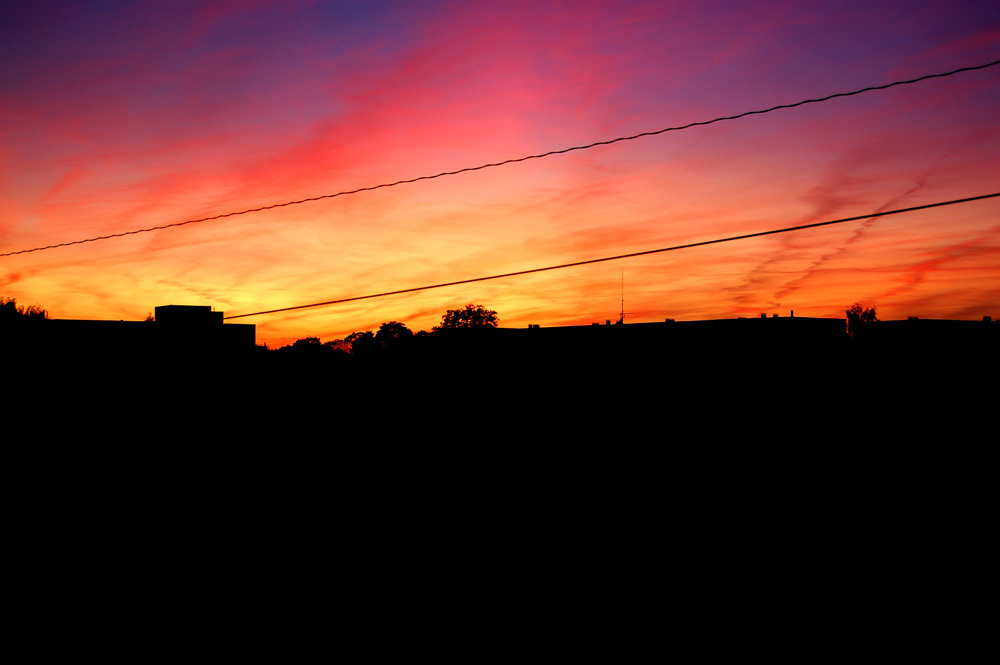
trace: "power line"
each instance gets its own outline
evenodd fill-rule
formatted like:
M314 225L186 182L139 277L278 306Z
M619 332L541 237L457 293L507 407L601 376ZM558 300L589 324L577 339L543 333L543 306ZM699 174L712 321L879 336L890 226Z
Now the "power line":
M338 304L355 301L370 299L505 278L586 265L709 245L826 226L927 209L999 197L1000 192L967 198L928 204L908 208L872 213L864 215L735 236L619 255L488 276L418 287L409 288L375 294L345 298L323 302L223 317L228 320Z
M832 94L824 97L804 100L795 103L779 105L764 109L748 111L734 115L718 117L710 120L695 122L577 146L444 172L313 197L174 223L27 249L0 253L0 257L5 257L156 231L216 220L328 199L470 172L608 145L716 123L806 105L919 82L930 79L948 77L959 73L989 68L1000 64L1000 59L986 64L956 69L948 72L926 75L913 79L897 81L879 86L872 86L848 92Z

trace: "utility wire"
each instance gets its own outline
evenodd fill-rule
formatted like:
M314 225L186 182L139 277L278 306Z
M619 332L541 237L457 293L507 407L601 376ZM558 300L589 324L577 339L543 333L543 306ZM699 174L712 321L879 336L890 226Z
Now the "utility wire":
M710 120L695 122L577 146L444 172L329 194L180 222L27 249L0 253L0 258L16 255L161 230L291 206L428 180L517 163L652 136L716 123L811 104L914 83L930 79L947 77L964 72L985 69L1000 64L1000 59L986 64L961 68L943 73L925 75L917 78L868 87L848 92L832 94L824 97L804 100L795 103L779 105L764 109L748 111L734 115L718 117Z
M928 204L908 208L872 213L864 215L741 235L614 256L586 260L539 268L418 287L403 289L375 294L338 299L329 301L224 317L228 320L338 304L361 300L370 299L505 278L623 259L734 241L868 219L981 200L1000 196L1000 192L967 198Z

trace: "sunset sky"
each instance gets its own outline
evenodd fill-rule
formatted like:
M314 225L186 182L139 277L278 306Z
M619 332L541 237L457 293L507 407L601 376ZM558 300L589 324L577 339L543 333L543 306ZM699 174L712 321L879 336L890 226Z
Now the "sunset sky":
M11 0L0 6L0 254L228 213L495 162L1000 60L1000 5L994 0L934 1L452 2L337 2L282 0L64 2ZM158 305L211 305L228 316L549 266L1000 191L1000 66L939 79L530 161L159 231L0 258L0 296L45 307L53 318L142 319ZM472 302L497 310L504 327L571 325L618 319L624 286L626 322L720 318L768 314L839 317L856 301L877 307L879 318L1000 318L1000 198L926 211L525 276L236 320L256 324L258 341L273 347L310 334L328 341L396 319L416 331L434 326L445 311Z

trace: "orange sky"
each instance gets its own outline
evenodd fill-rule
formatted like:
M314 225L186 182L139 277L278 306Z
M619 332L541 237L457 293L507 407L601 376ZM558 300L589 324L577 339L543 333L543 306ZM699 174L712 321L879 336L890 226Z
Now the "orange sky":
M447 171L1000 60L1000 16L993 3L913 2L679 2L333 3L260 1L170 4L38 2L12 9L0 28L0 253L165 224ZM209 305L232 315L541 267L1000 191L1000 66L878 92L521 163L157 232L0 258L0 295L45 307L54 318L141 319L160 304ZM618 318L624 285L626 321L719 318L770 313L839 317L855 300L877 307L880 318L1000 318L1000 200L994 199L863 222L475 284L245 319L271 347L311 334L328 341L396 319L419 331L437 324L443 311L475 301L499 312L502 326L584 324Z

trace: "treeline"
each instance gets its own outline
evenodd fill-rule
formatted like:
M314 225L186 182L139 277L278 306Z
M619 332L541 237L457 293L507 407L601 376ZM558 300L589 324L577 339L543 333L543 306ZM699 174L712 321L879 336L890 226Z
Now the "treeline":
M368 357L383 353L395 353L407 349L414 341L425 339L445 331L484 328L496 328L498 324L498 316L496 311L471 303L462 308L448 311L442 316L441 323L430 331L414 332L404 324L396 321L383 322L377 331L367 330L352 333L344 338L323 342L317 337L307 337L297 340L293 344L282 347L276 350L283 353L336 354L348 354L358 357Z

